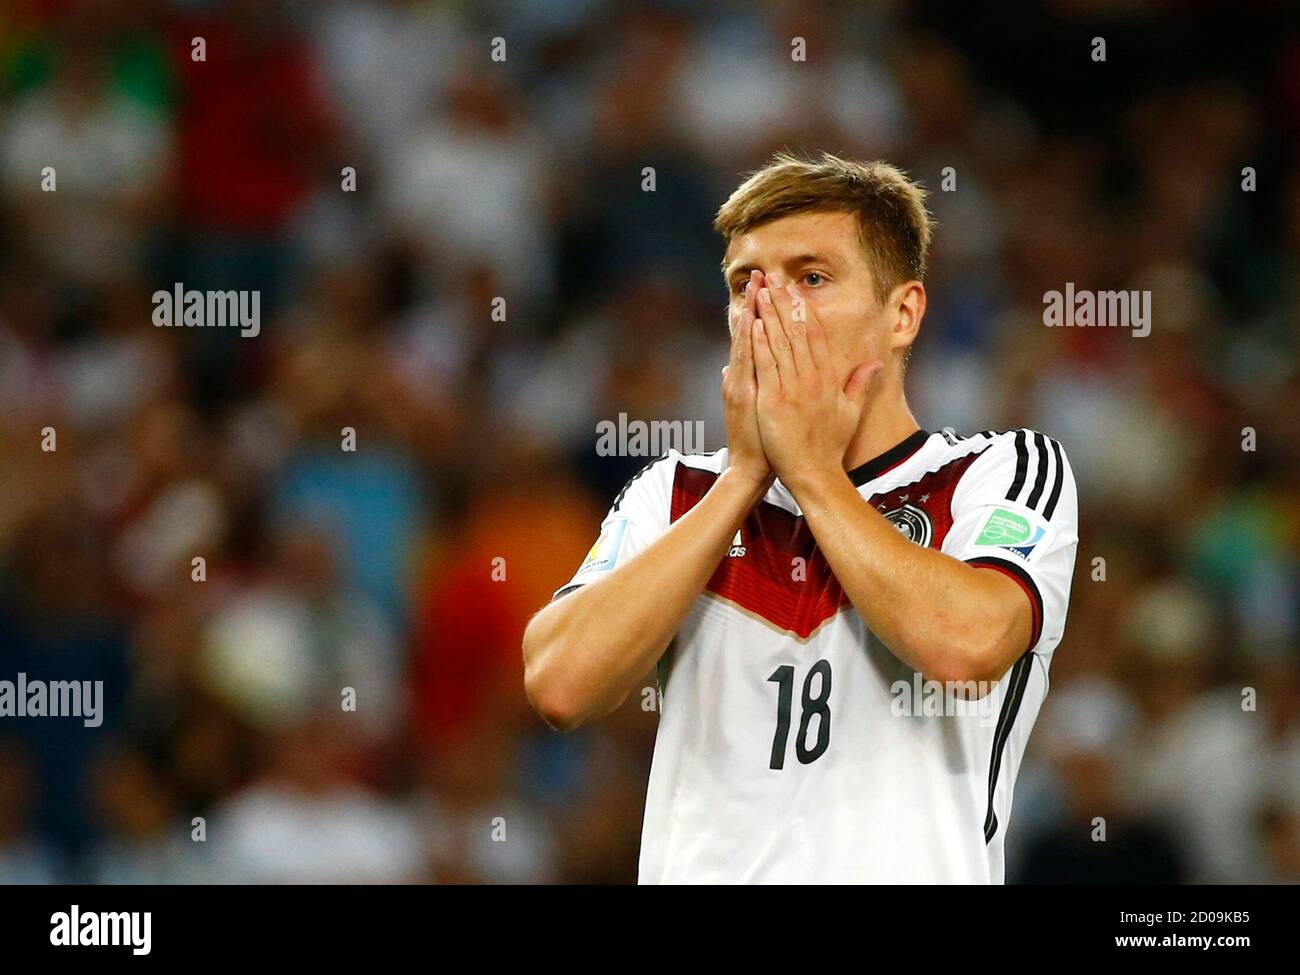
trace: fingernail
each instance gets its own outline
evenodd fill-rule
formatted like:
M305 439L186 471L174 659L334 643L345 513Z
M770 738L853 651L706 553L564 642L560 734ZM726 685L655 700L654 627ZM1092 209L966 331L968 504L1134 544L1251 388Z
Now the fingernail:
M772 300L770 292L768 288L764 288L760 290L760 299L766 304L771 304Z
M757 333L761 334L765 334L765 330L764 325L762 319L755 319L754 327Z
M769 284L773 287L781 287L783 279L780 274L772 274L768 276Z

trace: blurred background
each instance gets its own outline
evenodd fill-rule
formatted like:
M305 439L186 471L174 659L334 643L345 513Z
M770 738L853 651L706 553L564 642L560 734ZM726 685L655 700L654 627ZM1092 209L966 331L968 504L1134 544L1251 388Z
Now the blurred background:
M718 377L728 347L713 212L743 175L780 147L893 160L931 188L938 225L924 329L911 363L910 396L922 426L963 432L1033 425L1066 445L1079 481L1082 537L1067 633L1053 661L1053 685L1020 775L1008 848L1010 881L1294 882L1300 879L1300 371L1300 18L1287 0L1015 0L995 4L321 0L3 0L0 4L0 679L104 680L105 722L0 717L0 882L632 882L656 715L636 697L607 721L564 737L547 731L523 700L520 638L527 619L575 571L617 489L647 458L596 456L596 422L618 418L702 420L709 449L724 440ZM1043 328L1043 294L1069 282L1079 288L1152 290L1153 330ZM190 289L260 289L262 330L153 328L151 294L180 282ZM1093 816L1106 817L1107 843L1090 842ZM43 167L56 167L57 193L41 192ZM791 38L805 38L807 62L791 61ZM206 558L206 582L191 581L192 557ZM41 451L42 428L56 428L57 451ZM340 688L356 689L356 712L341 709Z

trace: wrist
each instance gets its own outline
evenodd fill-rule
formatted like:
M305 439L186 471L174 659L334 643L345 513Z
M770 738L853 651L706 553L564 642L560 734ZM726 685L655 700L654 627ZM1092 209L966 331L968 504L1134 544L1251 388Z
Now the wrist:
M799 470L791 472L790 476L782 475L781 481L803 504L805 499L810 501L821 497L849 483L845 471L838 465L806 466Z
M756 466L730 465L720 475L719 482L731 486L751 499L751 503L757 503L767 492L776 477L770 469L763 469Z

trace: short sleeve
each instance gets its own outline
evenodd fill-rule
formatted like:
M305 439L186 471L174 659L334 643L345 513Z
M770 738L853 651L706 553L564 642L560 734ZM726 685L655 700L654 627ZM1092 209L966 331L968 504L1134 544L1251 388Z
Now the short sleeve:
M1035 431L1019 430L999 435L964 474L952 496L953 523L941 547L945 553L974 566L1004 573L1023 589L1031 604L1033 624L1029 650L1050 654L1063 635L1078 541L1078 505L1075 481L1066 454L1058 442Z
M572 578L553 595L553 600L611 572L653 544L669 528L673 474L678 458L677 451L670 451L644 467L625 484L602 522L599 536Z

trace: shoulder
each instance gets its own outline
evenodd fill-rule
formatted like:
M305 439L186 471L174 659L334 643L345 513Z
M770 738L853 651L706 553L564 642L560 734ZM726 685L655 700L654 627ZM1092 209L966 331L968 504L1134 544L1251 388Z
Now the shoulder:
M1068 464L1064 447L1058 440L1042 432L1029 428L1016 428L1007 430L989 430L966 436L955 435L949 430L943 432L955 449L973 449L980 455L978 459L986 464L993 462L1005 463L1009 461L1017 466L1026 467L1031 474L1040 462L1050 467L1058 457Z
M671 492L680 466L716 475L726 468L728 450L724 447L714 452L703 454L685 454L673 448L651 459L629 478L614 501L613 510L618 511L628 498L645 492L660 496Z
M1050 521L1064 502L1073 508L1075 495L1074 477L1065 449L1059 441L1039 431L1027 427L1001 431L984 431L960 442L982 441L984 446L966 472L958 489L959 495L974 495L985 501L995 499L1019 505L1038 512Z

